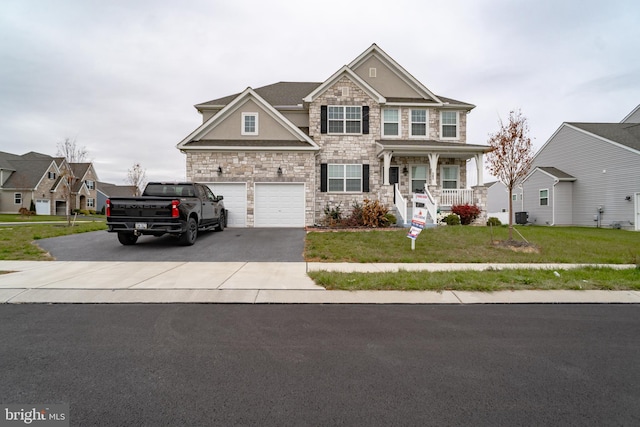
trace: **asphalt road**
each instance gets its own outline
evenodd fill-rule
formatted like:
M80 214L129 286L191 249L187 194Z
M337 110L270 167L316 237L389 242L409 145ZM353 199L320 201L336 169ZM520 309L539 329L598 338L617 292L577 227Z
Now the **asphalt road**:
M303 262L305 230L296 228L271 229L249 228L228 228L221 232L208 231L199 233L196 243L192 246L180 246L175 238L168 236L157 237L149 236L141 236L136 244L131 246L124 246L119 243L116 234L100 231L39 240L35 242L59 261L155 261L238 262Z
M386 426L390 425L455 426L577 425L640 425L640 305L351 306L347 305L192 305L0 305L0 370L0 403L69 403L71 425L251 425L270 426L337 425Z

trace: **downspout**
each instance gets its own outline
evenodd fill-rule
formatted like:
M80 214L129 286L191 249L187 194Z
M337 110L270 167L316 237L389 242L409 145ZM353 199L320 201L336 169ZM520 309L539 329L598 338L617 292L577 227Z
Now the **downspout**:
M552 223L549 225L554 226L555 224L556 202L556 196L555 192L556 186L559 182L559 180L555 178L553 186L552 199L552 207L551 205L552 211Z

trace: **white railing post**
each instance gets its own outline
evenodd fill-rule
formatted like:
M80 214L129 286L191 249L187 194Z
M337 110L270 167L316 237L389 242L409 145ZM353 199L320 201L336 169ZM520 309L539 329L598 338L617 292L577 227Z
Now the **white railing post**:
M406 225L410 222L407 217L407 205L406 201L400 192L398 182L394 186L394 192L395 206L403 221L403 224Z

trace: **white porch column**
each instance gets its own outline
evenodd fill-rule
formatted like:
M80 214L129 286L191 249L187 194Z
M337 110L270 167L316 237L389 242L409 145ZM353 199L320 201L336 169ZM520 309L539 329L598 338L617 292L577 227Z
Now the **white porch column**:
M383 185L390 185L390 165L393 152L385 152L384 155L384 180Z
M430 153L428 154L429 164L429 185L435 186L436 185L437 175L437 165L439 157L439 154L435 153Z
M477 171L477 185L480 186L484 185L483 180L483 153L479 153L475 155L475 159Z

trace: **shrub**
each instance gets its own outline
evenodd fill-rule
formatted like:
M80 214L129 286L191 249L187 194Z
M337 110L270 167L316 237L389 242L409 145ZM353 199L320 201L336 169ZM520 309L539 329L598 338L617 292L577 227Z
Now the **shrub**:
M342 216L341 203L339 203L335 208L331 208L328 203L327 203L324 209L324 218L322 222L325 226L335 227L340 224L342 220Z
M364 225L362 205L356 201L352 205L352 210L349 216L342 221L342 225L348 227L360 227Z
M388 222L388 225L395 225L397 222L397 217L391 213L387 213L385 216Z
M389 225L389 221L387 217L388 209L377 200L372 201L365 198L362 208L362 212L363 222L365 226L372 227L385 227Z
M461 221L459 216L457 214L453 213L448 215L442 220L448 225L460 225Z
M502 224L500 220L498 218L494 217L490 217L487 221L487 226L501 226Z
M475 205L463 204L465 205L456 205L452 206L452 212L460 216L460 220L462 225L468 225L476 219L480 215L481 211L479 207Z
M106 207L107 206L103 205L100 211L100 215L105 215L106 213Z

